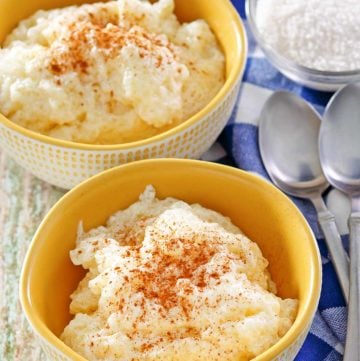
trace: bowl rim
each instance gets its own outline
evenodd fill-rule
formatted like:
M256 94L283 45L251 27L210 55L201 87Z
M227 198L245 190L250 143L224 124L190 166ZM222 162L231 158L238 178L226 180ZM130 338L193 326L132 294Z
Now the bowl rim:
M314 77L315 78L321 78L326 77L327 79L326 83L333 84L342 84L347 81L348 77L353 83L355 77L360 79L360 69L344 71L325 71L312 68L299 64L283 55L265 42L262 35L257 26L256 19L256 8L259 1L253 0L245 0L245 13L251 30L257 42L261 48L268 57L276 62L279 66L283 67L288 71L296 73L305 73ZM328 79L329 76L332 79Z
M221 5L227 10L229 18L229 22L233 23L236 34L236 46L239 53L239 58L234 64L225 82L218 92L207 105L188 119L176 126L166 131L145 139L125 143L115 144L106 144L102 145L83 143L59 139L36 132L21 126L9 119L0 112L0 124L28 138L54 146L89 151L125 150L131 148L141 147L161 141L176 135L180 133L214 112L221 104L241 79L245 68L248 50L248 45L246 33L244 25L234 6L230 0L218 0Z
M271 183L260 176L253 173L236 168L217 163L196 160L164 158L155 159L141 160L121 165L107 170L97 174L81 183L65 194L61 199L57 201L44 218L40 224L33 238L26 254L21 272L19 287L19 295L23 311L32 329L41 339L42 343L61 353L71 360L78 361L87 361L81 356L60 340L45 324L39 315L32 309L31 298L29 291L29 285L31 282L31 270L33 262L33 258L37 248L42 246L38 244L37 240L42 230L57 211L60 206L69 199L93 183L97 183L99 179L113 176L125 169L134 168L134 171L138 171L145 164L153 163L166 165L170 163L174 163L185 166L194 166L209 170L213 172L224 173L232 177L246 179L272 191L290 207L298 217L301 224L308 235L311 257L311 262L312 270L310 284L310 290L304 300L304 304L301 318L296 318L294 323L285 335L275 344L267 350L253 359L255 361L268 361L272 360L283 353L286 349L306 334L317 308L320 296L322 280L322 270L320 253L318 248L316 239L312 230L303 215L293 202L283 193Z

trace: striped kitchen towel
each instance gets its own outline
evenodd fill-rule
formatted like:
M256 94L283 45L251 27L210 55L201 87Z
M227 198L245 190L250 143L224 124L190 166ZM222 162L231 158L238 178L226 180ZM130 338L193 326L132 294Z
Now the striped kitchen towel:
M247 30L249 41L249 53L244 77L237 104L230 120L218 140L202 159L224 163L249 171L254 172L269 179L261 160L258 145L258 117L263 104L270 95L276 90L284 89L295 93L312 103L321 114L331 95L330 93L318 92L301 86L289 80L280 74L268 61L257 45L247 25L244 12L244 0L232 0L244 21ZM312 205L308 201L292 198L294 202L301 210L312 228L317 239L322 258L323 274L323 284L319 306L309 334L301 350L296 358L297 361L333 361L342 360L343 348L346 332L346 320L347 312L342 294L321 232L318 227L316 213ZM348 248L348 239L347 218L350 211L349 201L337 190L331 189L323 196L331 212L335 214L345 247Z

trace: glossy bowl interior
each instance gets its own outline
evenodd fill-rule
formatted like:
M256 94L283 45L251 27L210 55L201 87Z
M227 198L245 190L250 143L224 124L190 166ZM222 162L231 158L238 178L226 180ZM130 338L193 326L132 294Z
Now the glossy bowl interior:
M31 244L23 267L20 288L21 303L26 316L39 338L45 351L51 359L62 360L85 360L60 341L58 337L71 318L69 311L69 297L84 274L82 268L73 266L69 257L69 251L74 247L78 223L83 220L85 230L104 224L107 218L117 210L125 208L134 202L147 184L153 184L156 188L158 197L175 197L190 203L199 203L230 217L252 240L257 242L263 253L270 263L270 272L277 285L279 296L299 298L300 305L295 323L284 337L275 345L254 360L260 361L271 360L281 355L277 360L292 360L299 349L306 335L317 307L321 284L321 264L315 239L303 216L289 199L268 182L254 175L234 168L212 163L189 160L157 159L130 163L104 172L84 182L69 192L53 207L40 226Z
M331 71L322 71L306 67L298 64L282 55L266 43L257 27L256 20L256 11L259 0L246 0L246 14L250 28L257 42L264 52L271 63L283 74L290 79L305 86L318 90L327 91L335 91L346 84L354 82L360 81L360 70L348 71L341 71L337 72Z

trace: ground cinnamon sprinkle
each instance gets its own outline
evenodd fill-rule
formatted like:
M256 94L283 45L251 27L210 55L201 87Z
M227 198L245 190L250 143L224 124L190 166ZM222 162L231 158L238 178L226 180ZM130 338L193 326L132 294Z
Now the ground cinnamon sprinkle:
M191 236L187 238L167 238L153 232L152 236L157 240L152 247L144 251L141 244L128 246L129 250L124 255L136 260L140 267L130 270L130 277L124 275L124 282L132 287L132 293L142 293L143 297L133 304L141 309L140 314L132 325L133 333L129 333L128 337L135 337L139 322L145 322L147 315L146 300L151 300L162 307L157 311L164 318L168 317L169 309L179 306L185 318L190 319L194 305L182 295L187 296L194 292L194 286L201 290L209 286L210 279L219 280L223 273L228 272L230 268L228 264L223 265L219 270L208 273L204 268L200 273L198 269L207 264L218 251L222 240L196 239ZM164 341L160 339L144 343L139 346L141 352L149 351ZM120 290L117 304L119 311L124 312L125 302ZM195 328L189 327L186 333L192 337L199 337L198 332ZM176 339L179 335L168 332L166 336L168 341ZM189 282L184 282L179 286L178 280L189 280ZM181 256L177 253L181 248ZM113 270L119 270L118 266Z
M119 19L109 18L108 21L99 20L94 14L90 13L87 19L82 17L79 21L68 24L68 31L65 35L52 45L50 49L50 59L48 63L48 67L49 71L56 75L60 75L70 71L73 71L83 75L88 73L88 69L92 65L91 58L92 60L91 49L96 48L100 54L106 60L114 58L124 46L133 45L139 49L139 55L141 58L150 57L154 59L155 66L159 68L165 60L169 64L175 57L175 48L167 39L158 35L149 33L135 23L119 24Z
M213 256L218 252L218 243L207 240L197 241L193 239L180 239L174 238L157 244L151 250L147 250L147 255L151 261L142 264L141 246L132 246L128 255L136 259L141 264L141 268L131 270L131 277L126 277L125 281L131 284L134 292L142 292L145 298L153 300L159 304L166 310L177 306L181 306L187 318L189 315L189 310L192 306L179 295L179 289L178 280L183 279L191 280L191 284L196 286L201 289L207 287L210 279L219 279L221 275L216 272L207 273L204 269L195 276L194 273L202 266L208 263ZM181 292L186 295L192 293L193 289L190 285L182 285ZM225 264L222 268L223 273L229 271L229 266ZM182 254L180 257L176 252L182 248ZM174 255L170 254L175 251ZM158 235L155 237L162 237Z

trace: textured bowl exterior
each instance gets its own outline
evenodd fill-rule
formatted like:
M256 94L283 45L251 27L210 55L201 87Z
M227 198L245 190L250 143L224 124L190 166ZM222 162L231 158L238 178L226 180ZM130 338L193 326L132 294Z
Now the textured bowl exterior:
M239 87L240 80L214 110L192 125L161 140L144 145L115 150L92 150L62 147L25 136L13 129L0 122L0 144L3 148L15 161L41 179L47 182L65 189L69 189L95 174L118 165L138 160L153 158L199 158L214 142L226 124L234 107Z
M83 221L85 229L101 225L115 211L126 207L134 202L146 184L153 184L157 190L160 198L172 196L192 203L196 202L227 215L252 239L257 242L265 257L269 259L271 274L278 287L279 293L284 297L297 297L300 301L298 314L294 324L280 341L253 361L288 361L293 360L301 347L307 335L317 308L321 286L321 263L316 241L309 226L300 212L290 200L270 183L255 175L230 167L208 162L180 159L153 159L126 164L101 173L84 182L66 194L52 209L45 218L36 233L28 251L23 267L20 284L20 298L26 316L49 360L62 361L87 361L59 340L58 336L70 319L68 305L70 295L83 275L79 269L70 263L68 251L73 248L79 220ZM64 279L62 283L55 282L60 278Z

